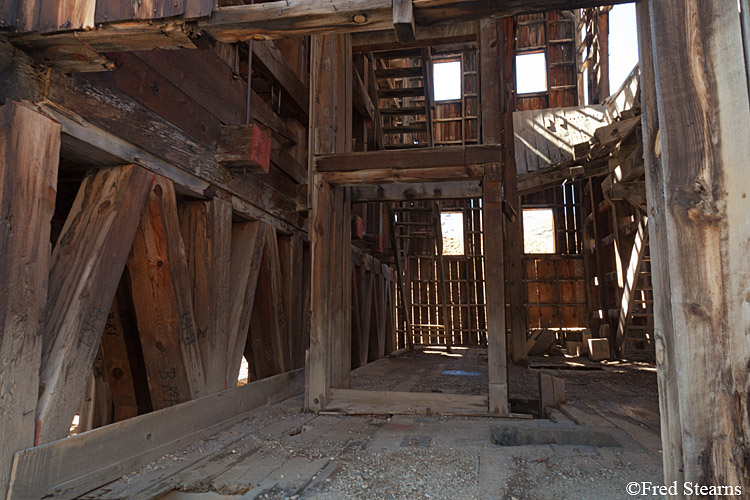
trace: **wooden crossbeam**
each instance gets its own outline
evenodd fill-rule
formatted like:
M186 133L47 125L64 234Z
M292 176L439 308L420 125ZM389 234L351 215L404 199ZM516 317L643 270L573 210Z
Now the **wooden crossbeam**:
M360 185L352 187L352 202L381 201L429 200L440 199L476 198L482 196L481 180L467 180L465 181L429 182L421 183L398 184Z
M0 388L0 404L3 414L0 418L0 435L3 441L0 447L0 497L5 497L14 452L34 445L35 421L35 408L39 391L39 376L42 342L39 332L43 319L48 287L50 243L50 223L55 206L60 140L60 124L16 102L7 101L0 109L0 221Z
M205 381L193 309L190 277L178 219L175 191L171 181L157 176L153 189L149 192L144 213L133 244L132 253L128 263L132 284L132 293L153 408L160 409L190 400L205 394Z
M412 0L393 0L393 24L397 40L401 43L405 44L412 43L416 40L415 31L415 20Z
M320 172L335 172L340 171L349 172L379 169L414 169L440 167L470 167L501 163L501 157L503 149L501 145L475 145L464 147L457 146L425 148L416 149L360 152L315 156L315 169Z
M120 167L102 169L87 177L80 188L51 258L49 286L50 296L46 309L40 382L42 389L37 407L37 443L41 444L66 437L84 390L131 246L140 220L144 202L153 182L153 174L140 167L128 165Z

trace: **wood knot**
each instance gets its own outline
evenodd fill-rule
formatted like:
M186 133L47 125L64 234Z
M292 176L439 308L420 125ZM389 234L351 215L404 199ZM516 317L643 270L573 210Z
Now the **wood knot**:
M367 22L367 17L363 14L358 14L353 17L353 22L357 24L363 24Z

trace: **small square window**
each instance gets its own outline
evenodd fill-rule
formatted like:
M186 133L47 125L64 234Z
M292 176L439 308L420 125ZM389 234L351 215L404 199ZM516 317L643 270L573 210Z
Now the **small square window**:
M434 101L440 101L461 99L461 61L448 61L446 62L437 62L433 64L433 73Z
M555 231L553 210L549 209L523 209L524 254L550 254L555 253Z
M443 238L443 255L465 255L464 243L463 212L444 212L439 215L441 215L441 226Z
M547 91L547 77L546 58L544 53L521 54L516 56L516 70L517 94L525 94L543 92Z

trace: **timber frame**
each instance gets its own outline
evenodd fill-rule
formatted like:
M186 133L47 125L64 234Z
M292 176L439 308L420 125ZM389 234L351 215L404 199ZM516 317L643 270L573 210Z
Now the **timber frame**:
M305 406L312 411L444 413L510 417L506 364L528 362L520 194L578 176L569 165L518 179L513 115L516 108L513 41L518 27L513 15L602 6L602 0L281 0L252 5L215 5L204 0L145 1L130 9L115 1L0 0L0 374L1 402L0 497L18 498L79 495L192 440L228 426L254 407L305 392ZM602 131L614 137L623 125L642 134L632 163L642 159L647 219L635 221L637 241L649 240L653 284L654 354L658 372L665 481L737 485L750 492L750 356L748 298L750 232L747 227L750 144L744 124L750 123L750 1L739 0L739 12L721 0L642 0L638 3L641 115L616 116L617 124ZM353 350L352 272L357 263L382 288L381 299L392 306L397 273L388 264L352 248L353 203L481 197L483 205L489 386L487 397L357 391L350 388ZM407 151L352 151L352 139L383 147L382 129L375 125L376 140L366 141L367 128L353 124L353 102L361 117L380 123L370 80L353 71L355 63L374 71L362 55L380 49L422 48L440 40L479 44L482 144ZM127 354L132 328L138 330L142 365L108 385L120 389L111 404L117 423L64 440L84 394L95 393ZM271 140L269 174L225 167L217 158L216 143L226 126L261 127ZM62 220L55 220L62 159L81 163ZM309 37L293 47L301 61L309 48L309 66L291 64L278 46L291 36ZM396 329L380 325L377 357L397 350ZM613 202L589 183L592 219ZM242 356L252 361L248 386L235 388ZM309 262L309 279L295 295L293 270ZM593 234L594 247L621 242L616 221L612 235ZM271 98L259 95L249 81L253 71L265 78ZM121 456L99 461L113 442L128 448ZM216 81L185 71L192 64L211 69ZM585 280L606 274L600 260L587 267ZM604 166L592 160L585 177L601 176ZM608 87L602 79L586 83L603 97ZM631 269L636 274L643 252L634 245ZM606 19L593 17L590 32L605 31ZM597 45L599 66L606 66L606 45ZM586 65L598 63L575 60L576 75ZM599 314L613 301L601 295ZM38 484L31 479L41 470L48 474ZM366 359L363 337L355 349ZM88 406L91 427L98 409ZM169 67L172 79L154 70Z

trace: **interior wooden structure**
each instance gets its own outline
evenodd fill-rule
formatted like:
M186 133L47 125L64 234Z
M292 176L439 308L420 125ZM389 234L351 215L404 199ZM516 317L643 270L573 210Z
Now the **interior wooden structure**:
M512 406L508 392L508 365L526 365L537 334L552 330L557 346L578 356L604 346L605 358L641 356L657 366L665 483L734 484L750 492L750 225L750 177L745 170L750 152L750 2L713 0L641 0L636 4L640 61L620 89L608 88L608 0L138 0L0 0L0 498L77 498L187 443L227 428L254 408L303 393L307 411L356 414L408 413L528 419ZM468 348L486 349L487 389L475 394L352 389L352 371L386 357L428 348L446 352ZM531 253L524 249L524 213L547 210L553 221L553 252ZM543 92L517 93L516 58L544 53L546 78ZM454 99L434 100L434 65L460 61L460 94ZM443 215L460 219L461 252L444 249Z

